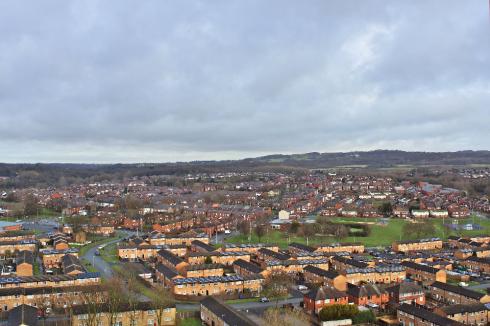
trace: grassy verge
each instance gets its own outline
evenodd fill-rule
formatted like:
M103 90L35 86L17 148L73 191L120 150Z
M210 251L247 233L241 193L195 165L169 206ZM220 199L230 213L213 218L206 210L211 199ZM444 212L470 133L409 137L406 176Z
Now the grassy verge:
M91 262L84 258L82 258L81 261L83 265L88 272L98 272L98 270L93 266Z
M113 243L108 245L101 250L100 249L101 258L105 261L109 263L116 263L119 261L117 255L117 244L115 243Z
M258 302L259 300L259 298L248 298L244 299L238 299L226 300L225 302L228 304L237 304L241 303Z
M157 294L149 287L143 282L146 282L140 279L141 278L136 278L135 289L135 291L144 296L150 299L154 298ZM112 270L124 279L130 278L132 276L130 271L126 270L123 265L114 265Z

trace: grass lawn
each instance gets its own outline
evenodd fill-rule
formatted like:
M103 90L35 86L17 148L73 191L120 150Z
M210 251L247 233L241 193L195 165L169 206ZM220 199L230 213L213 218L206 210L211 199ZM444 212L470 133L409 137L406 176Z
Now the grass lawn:
M82 258L81 261L83 265L88 272L98 272L98 270L93 266L91 262L84 258Z
M358 222L371 224L371 233L369 237L355 237L353 236L342 239L343 242L360 242L369 247L382 246L386 246L391 245L393 241L406 240L411 238L404 237L402 230L404 225L411 221L403 219L390 219L388 223L383 225L378 223L380 219L376 218L356 218L336 217L331 219L334 222ZM490 234L490 219L486 219L478 217L474 217L474 223L481 225L484 229L469 231L464 230L458 231L449 231L444 228L442 219L431 219L435 225L436 233L430 236L446 239L451 235L473 236L483 234ZM253 234L250 243L256 243L260 242L277 244L282 248L286 248L289 242L296 242L306 244L306 239L303 237L292 236L288 237L284 232L278 231L269 231L266 235L259 240L257 236ZM309 238L309 244L313 245L321 243L328 243L337 242L334 238L326 236L315 236ZM225 240L230 243L249 243L248 239L248 235L238 235ZM473 218L463 219L458 221L459 224L473 223ZM451 223L452 219L446 217L445 223Z
M36 276L41 275L39 263L36 258L34 261L33 268L33 272L34 276Z
M259 300L259 298L248 298L244 299L238 299L226 300L225 302L228 304L248 303L251 302L258 302Z
M119 261L117 255L117 244L115 243L114 243L107 245L107 246L100 250L101 258L105 261L109 263L116 263Z
M200 320L196 318L185 318L181 320L178 323L179 326L201 326L202 324L201 320Z

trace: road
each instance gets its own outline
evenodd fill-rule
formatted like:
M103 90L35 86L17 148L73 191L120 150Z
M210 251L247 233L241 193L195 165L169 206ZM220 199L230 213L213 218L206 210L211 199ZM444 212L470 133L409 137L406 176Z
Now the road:
M81 258L85 259L92 264L92 266L100 272L102 277L109 278L113 276L112 266L101 258L100 256L95 255L96 251L98 250L98 246L97 246L88 250ZM104 243L105 246L118 242L122 239L118 238L117 238L115 239Z
M224 243L224 240L230 237L231 237L241 234L237 231L234 231L229 234L222 233L218 233L216 237L216 235L213 235L210 239L210 243L213 244L217 244Z
M236 309L244 312L253 311L254 313L258 313L268 308L277 306L275 301L263 303L257 301L255 302L251 302L237 303L229 304ZM296 306L300 304L303 300L303 294L298 291L292 291L292 297L287 299L281 300L278 302L278 306L281 306L285 304L292 304ZM200 309L199 303L177 303L176 305L178 310L194 310L196 311Z
M490 288L490 282L485 282L487 283L483 283L476 285L466 287L472 290L477 290Z

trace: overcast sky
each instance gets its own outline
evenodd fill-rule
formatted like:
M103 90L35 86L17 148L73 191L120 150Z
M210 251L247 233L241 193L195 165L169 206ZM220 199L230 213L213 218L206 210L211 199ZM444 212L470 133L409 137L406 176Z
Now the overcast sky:
M490 149L490 25L488 1L371 0L307 1L270 0L156 1L76 1L2 0L0 4L0 162L152 162L240 158L275 153L325 152L382 149L441 151Z

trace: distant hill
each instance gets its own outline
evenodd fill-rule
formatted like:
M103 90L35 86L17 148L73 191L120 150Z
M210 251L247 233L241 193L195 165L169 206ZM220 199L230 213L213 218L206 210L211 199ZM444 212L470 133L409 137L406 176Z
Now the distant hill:
M469 151L447 152L408 152L396 150L377 150L373 151L366 151L330 153L320 153L316 152L301 154L284 155L280 154L242 160L246 162L270 164L278 164L290 166L323 168L343 166L354 166L387 167L399 165L412 165L416 166L427 165L455 165L486 164L490 164L490 151Z
M375 151L336 153L311 153L286 155L280 154L237 160L213 161L200 161L169 163L111 164L68 164L60 163L38 164L18 164L0 163L0 186L15 187L20 187L36 185L49 185L78 182L87 179L94 181L117 179L134 176L171 175L178 175L192 173L243 171L281 171L293 169L329 168L340 167L378 168L395 167L402 165L410 167L425 166L438 166L442 165L461 166L473 164L490 164L490 151L429 152L409 152L394 150L375 150Z

